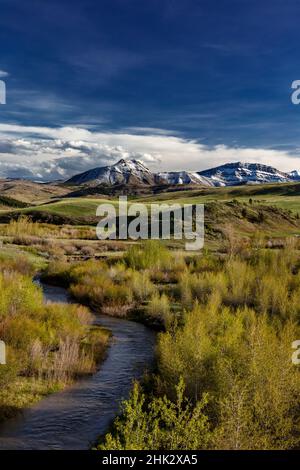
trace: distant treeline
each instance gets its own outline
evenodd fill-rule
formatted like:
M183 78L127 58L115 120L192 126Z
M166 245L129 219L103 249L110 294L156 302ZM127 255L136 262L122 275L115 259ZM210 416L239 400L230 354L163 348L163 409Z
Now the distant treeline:
M2 196L0 196L0 205L2 205L10 207L20 208L24 208L29 206L30 205L26 203L15 199L10 197Z

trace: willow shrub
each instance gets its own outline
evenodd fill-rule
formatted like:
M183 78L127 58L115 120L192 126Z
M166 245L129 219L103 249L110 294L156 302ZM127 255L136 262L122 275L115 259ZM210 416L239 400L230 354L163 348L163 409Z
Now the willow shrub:
M30 236L35 237L43 237L51 234L50 228L46 228L46 225L43 225L37 222L33 222L28 216L22 215L16 220L11 220L9 224L4 227L2 233L7 236L12 236L21 240L22 238Z
M234 311L227 307L221 306L219 300L215 299L205 307L197 306L185 316L185 324L173 334L167 333L160 335L158 347L158 361L160 375L166 394L182 376L187 386L187 395L196 402L205 391L214 397L210 417L216 425L214 446L218 448L257 449L279 449L290 448L299 443L298 430L298 397L300 393L300 381L299 372L291 360L291 342L300 335L299 327L289 321L279 329L266 315L256 315L255 311L248 308L240 309Z
M150 240L145 242L140 246L138 245L134 245L130 247L124 257L124 261L127 266L132 268L136 270L149 269L154 269L162 270L170 268L173 260L170 252L160 241Z
M203 304L207 303L209 297L216 291L220 296L223 304L235 308L248 306L255 309L257 313L267 313L282 318L299 318L300 307L298 307L300 287L300 276L299 272L300 262L299 256L294 252L290 253L286 250L279 251L261 252L261 258L255 253L245 259L241 257L232 257L225 261L215 264L213 270L209 268L212 260L208 259L208 270L205 269L205 258L201 266L201 272L194 270L198 262L192 263L189 270L185 270L179 277L178 289L179 297L183 308L191 309L195 300Z
M89 311L84 307L74 305L44 304L42 293L39 287L32 283L31 278L12 271L0 272L0 339L6 342L8 358L7 366L1 370L6 377L13 377L12 371L18 370L24 376L49 376L48 372L55 369L54 365L59 357L64 369L61 379L65 380L66 372L69 377L81 370L87 372L93 369L95 361L93 354L93 344L87 345L85 339L89 337L87 324L92 320ZM55 379L59 378L56 373Z
M138 301L143 302L147 300L155 291L155 286L151 281L148 272L144 271L138 272L140 271L132 271L130 278L128 281L128 285L129 285L132 291L134 298Z
M287 449L299 447L299 411L300 379L299 370L292 362L292 342L300 337L300 253L291 248L278 251L259 249L247 250L237 255L223 256L213 256L206 253L202 258L190 259L185 268L178 273L179 284L173 290L173 297L177 295L181 308L181 321L171 325L166 324L166 332L159 334L157 348L157 374L152 382L154 397L146 397L136 385L129 400L125 402L122 416L116 422L112 434L108 434L100 449L190 449L192 441L194 449L210 448L219 449ZM175 388L182 380L185 385L183 394L189 401L189 413L181 415L179 428L172 412L178 405L178 392ZM148 314L161 318L165 303L160 294L154 292L147 306ZM208 394L210 400L198 415L199 405ZM138 248L132 259L141 255ZM167 422L165 413L166 409L171 417ZM198 416L193 422L193 412Z
M183 450L206 449L211 439L211 435L205 410L208 400L207 394L193 406L184 396L184 385L181 380L176 388L176 398L174 402L166 397L147 400L139 385L135 383L129 399L122 404L122 417L116 419L114 423L113 432L106 435L103 443L98 446L98 450Z
M70 293L78 300L82 303L88 304L95 309L111 315L124 316L139 303L146 301L155 292L155 287L151 281L148 271L137 271L131 268L127 268L124 263L118 263L110 265L102 261L91 260L71 265L64 263L50 263L46 276L53 282L62 282L70 287Z
M42 304L42 293L40 289L32 283L31 278L10 270L4 270L4 272L0 272L0 318L4 319L7 317L13 317L14 315L23 313L29 316L36 315Z
M167 295L163 293L161 295L156 291L150 299L147 305L146 310L146 314L150 317L152 321L160 323L167 327L170 325L172 317L170 309L170 303Z

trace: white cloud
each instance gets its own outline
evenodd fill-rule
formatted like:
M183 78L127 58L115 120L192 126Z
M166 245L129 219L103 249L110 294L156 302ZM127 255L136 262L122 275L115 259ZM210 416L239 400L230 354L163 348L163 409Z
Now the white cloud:
M4 78L8 76L9 74L9 73L3 70L0 70L0 78Z
M219 145L210 147L195 140L191 140L175 135L171 135L169 131L154 129L127 130L120 133L112 132L97 132L85 128L73 127L66 127L54 128L8 124L0 124L0 176L22 177L47 180L60 178L65 179L75 174L97 166L111 164L122 158L136 158L142 160L154 171L173 170L180 170L184 169L198 171L229 162L238 161L258 162L271 165L283 171L288 171L300 167L300 161L297 155L285 150L258 148L229 147L225 145Z

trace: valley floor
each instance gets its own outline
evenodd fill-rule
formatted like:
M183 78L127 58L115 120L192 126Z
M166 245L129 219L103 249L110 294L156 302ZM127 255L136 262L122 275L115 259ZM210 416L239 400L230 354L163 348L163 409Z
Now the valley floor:
M34 221L24 216L0 225L2 245L0 257L0 336L8 346L8 365L0 368L0 402L3 417L67 383L94 370L107 345L108 333L87 326L91 320L88 307L97 313L137 320L152 326L158 331L155 372L147 372L141 381L134 384L131 395L122 405L121 416L115 420L110 432L102 435L97 445L98 449L287 449L299 447L299 405L300 381L299 370L292 360L292 343L300 338L300 227L298 214L254 201L243 202L232 200L225 202L215 201L206 205L206 246L201 253L185 252L181 241L148 242L100 241L96 239L94 226L86 224L57 224ZM58 305L44 304L41 290L31 282L35 271L43 271L45 280L66 287L78 304L62 308Z

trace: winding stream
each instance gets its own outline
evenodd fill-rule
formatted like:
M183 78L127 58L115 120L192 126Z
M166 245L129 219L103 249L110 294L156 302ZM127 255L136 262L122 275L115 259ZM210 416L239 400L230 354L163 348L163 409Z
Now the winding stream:
M97 316L94 323L112 330L113 338L107 356L100 369L92 376L78 381L63 391L50 395L18 416L3 423L0 427L0 449L68 449L72 450L87 449L94 443L98 435L106 431L111 421L118 412L120 401L128 396L134 378L140 378L147 367L151 367L153 361L155 336L151 330L141 324L130 321L103 316ZM45 301L66 303L70 302L67 292L64 288L42 285Z

